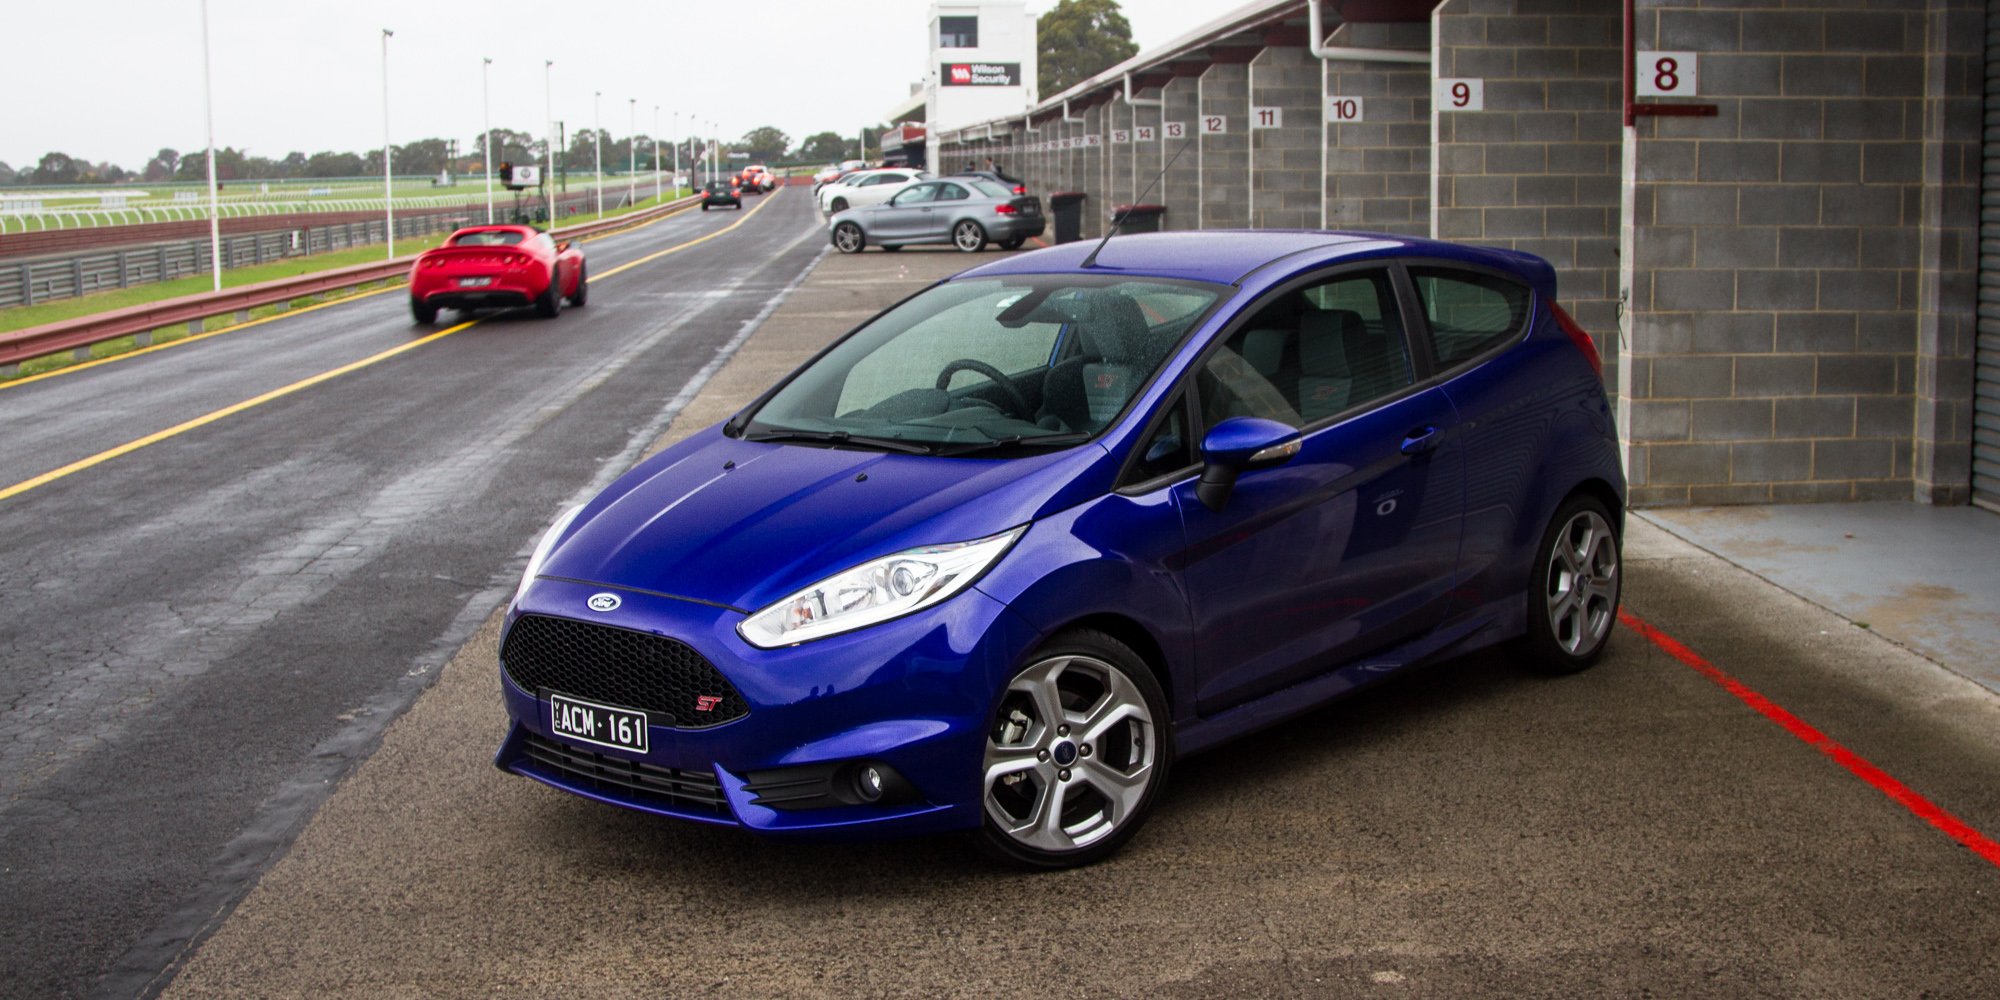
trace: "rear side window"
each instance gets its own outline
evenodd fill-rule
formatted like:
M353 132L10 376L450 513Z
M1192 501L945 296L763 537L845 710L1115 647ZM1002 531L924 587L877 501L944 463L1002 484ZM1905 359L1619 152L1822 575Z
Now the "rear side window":
M971 186L985 196L997 198L1012 198L1012 192L1003 186L993 182L984 180L971 181Z
M1531 294L1527 288L1511 281L1480 273L1438 268L1413 268L1409 271L1429 328L1432 347L1439 369L1449 369L1517 336L1525 326Z

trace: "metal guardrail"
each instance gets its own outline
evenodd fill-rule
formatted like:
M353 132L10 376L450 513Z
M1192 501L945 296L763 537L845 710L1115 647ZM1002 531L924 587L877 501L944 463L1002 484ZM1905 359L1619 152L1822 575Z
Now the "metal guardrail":
M190 295L0 334L0 374L12 374L23 361L71 350L83 352L96 343L132 336L148 341L153 331L188 323L197 328L210 317L230 314L406 275L417 255L410 255L390 261L355 266L213 292ZM696 196L689 196L631 215L552 230L552 235L565 240L581 239L639 225L698 203Z

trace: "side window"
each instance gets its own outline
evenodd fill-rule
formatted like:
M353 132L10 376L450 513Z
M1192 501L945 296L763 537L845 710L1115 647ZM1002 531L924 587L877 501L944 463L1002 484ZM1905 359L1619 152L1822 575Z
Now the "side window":
M891 203L899 207L916 205L929 202L939 195L939 189L937 185L922 184L910 187L892 197Z
M1531 294L1527 288L1504 279L1478 273L1441 268L1411 268L1410 274L1430 330L1432 346L1440 370L1451 368L1517 336L1526 322Z
M967 190L957 185L948 183L938 186L936 200L942 201L965 200L968 196Z
M1289 292L1270 300L1212 356L1199 378L1205 425L1234 416L1259 416L1300 427L1396 392L1414 381L1391 282L1386 271L1352 272Z
M1184 394L1171 405L1165 418L1148 439L1139 457L1125 478L1130 483L1141 483L1195 465L1194 446L1189 426L1187 401Z

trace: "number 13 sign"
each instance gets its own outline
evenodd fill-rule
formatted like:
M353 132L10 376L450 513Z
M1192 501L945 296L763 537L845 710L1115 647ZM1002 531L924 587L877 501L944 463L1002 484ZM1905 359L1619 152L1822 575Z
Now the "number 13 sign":
M1689 51L1657 51L1638 53L1638 95L1649 97L1686 97L1698 95L1697 76L1697 53Z

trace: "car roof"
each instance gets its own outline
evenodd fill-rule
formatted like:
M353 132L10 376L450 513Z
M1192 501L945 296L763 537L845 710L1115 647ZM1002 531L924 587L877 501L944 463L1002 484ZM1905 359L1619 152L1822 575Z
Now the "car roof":
M1541 290L1553 288L1553 275L1546 261L1518 252L1378 233L1294 230L1208 230L1119 235L1106 242L1091 266L1090 273L1120 273L1207 281L1235 285L1274 261L1293 257L1301 267L1384 256L1415 256L1439 258L1497 268L1516 275ZM1093 238L1019 254L964 272L958 278L1075 272L1101 241Z

